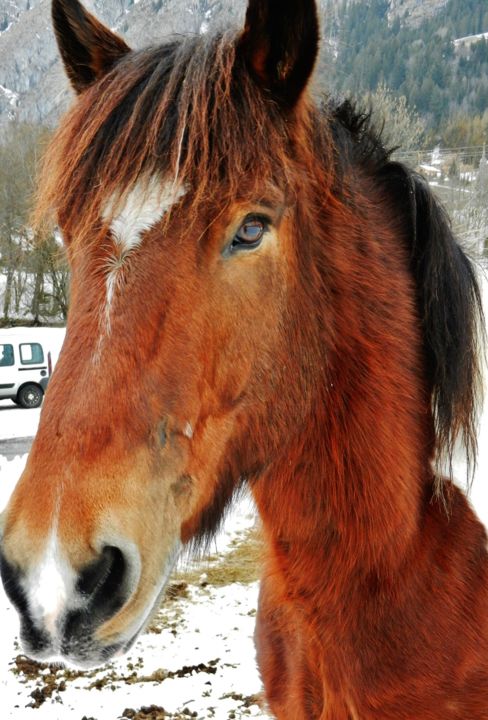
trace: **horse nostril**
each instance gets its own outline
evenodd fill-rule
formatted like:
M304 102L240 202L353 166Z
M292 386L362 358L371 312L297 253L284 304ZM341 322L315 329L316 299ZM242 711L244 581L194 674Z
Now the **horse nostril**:
M44 650L49 644L49 639L44 630L39 628L34 622L29 611L29 606L25 591L22 586L22 581L23 575L20 569L9 563L0 552L0 572L5 591L8 597L19 613L21 621L21 633L22 641L28 645L30 649L39 652Z
M114 616L127 600L137 576L137 555L132 556L129 546L123 551L118 547L107 545L102 550L98 558L84 569L79 575L76 586L77 592L83 602L67 612L64 623L61 650L67 656L73 653L79 658L85 652L89 655L93 650L93 637L97 627Z
M2 553L0 553L0 572L3 585L6 593L11 602L20 611L18 612L26 613L27 609L27 602L20 583L21 575L20 570L7 562Z
M128 567L124 555L119 548L112 546L104 546L99 558L82 571L78 579L77 590L88 602L87 609L95 611L101 619L111 617L125 602L128 590L125 583Z

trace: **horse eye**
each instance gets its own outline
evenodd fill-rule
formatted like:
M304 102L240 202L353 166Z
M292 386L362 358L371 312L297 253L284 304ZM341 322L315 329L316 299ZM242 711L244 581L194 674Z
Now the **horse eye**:
M258 219L251 219L246 221L241 225L232 242L232 247L243 247L254 248L259 245L266 231L267 227L266 223L262 220Z

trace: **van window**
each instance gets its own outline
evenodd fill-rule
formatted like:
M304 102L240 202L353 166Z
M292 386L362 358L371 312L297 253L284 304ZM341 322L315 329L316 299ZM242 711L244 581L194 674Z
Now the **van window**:
M39 364L44 362L44 356L42 346L38 343L27 343L20 345L20 355L22 364L26 365Z
M14 365L14 355L13 346L10 344L0 344L0 367L10 366Z

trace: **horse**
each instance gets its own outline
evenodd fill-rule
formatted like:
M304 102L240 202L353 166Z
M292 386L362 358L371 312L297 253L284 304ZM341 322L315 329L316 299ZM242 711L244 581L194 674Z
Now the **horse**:
M280 720L488 720L488 570L486 533L449 471L456 442L476 461L476 411L480 396L480 293L474 268L455 239L445 212L422 177L392 158L368 118L350 102L316 98L312 78L321 37L314 0L248 0L244 28L170 39L160 45L135 51L74 0L52 0L53 23L62 60L76 97L51 141L42 170L36 216L39 227L53 221L61 228L71 269L71 304L65 343L44 403L39 429L23 474L2 517L1 572L5 590L20 614L23 648L32 658L92 667L128 650L155 612L182 546L201 546L212 536L239 488L250 488L262 522L265 547L255 638L258 662L269 710Z

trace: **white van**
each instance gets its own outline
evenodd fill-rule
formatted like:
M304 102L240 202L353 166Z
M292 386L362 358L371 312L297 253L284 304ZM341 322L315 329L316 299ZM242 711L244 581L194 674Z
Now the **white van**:
M0 330L0 399L11 399L17 404L25 408L35 408L41 405L45 391L64 340L65 329L19 327Z

